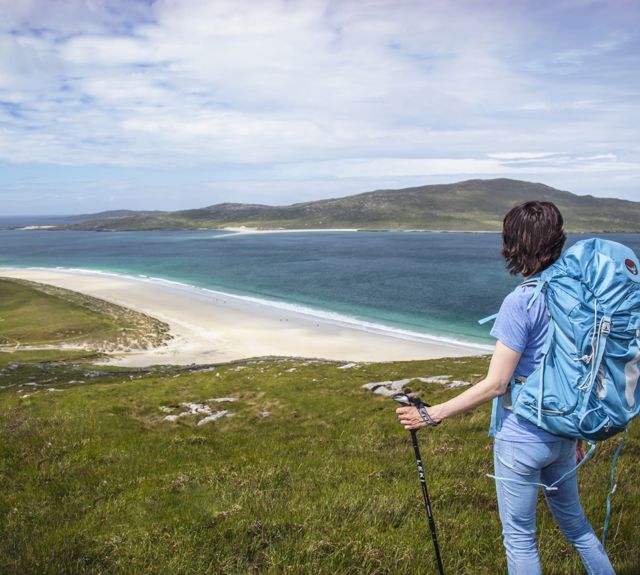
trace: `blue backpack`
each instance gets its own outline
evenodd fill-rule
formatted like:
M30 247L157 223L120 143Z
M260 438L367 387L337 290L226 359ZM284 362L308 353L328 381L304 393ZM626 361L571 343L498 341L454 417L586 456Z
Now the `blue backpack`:
M640 265L634 251L621 244L603 239L589 239L578 242L550 267L543 271L539 279L524 283L534 285L529 308L540 294L544 296L551 318L540 364L524 381L512 381L510 386L511 408L515 414L556 435L587 440L591 445L589 452L577 468L593 454L596 441L604 440L626 429L629 424L640 412ZM603 536L604 544L609 520L610 498L615 489L614 467L624 441L616 449L611 474L612 488L607 501L607 514ZM500 428L503 397L493 401L492 432ZM548 491L554 491L564 476L550 486L542 485ZM495 317L481 319L482 323Z
M616 242L598 239L591 239L577 242L555 263L543 272L533 293L529 306L543 293L551 318L540 364L524 383L511 385L512 409L515 414L554 434L593 441L603 440L625 430L630 421L640 413L640 264L632 250Z

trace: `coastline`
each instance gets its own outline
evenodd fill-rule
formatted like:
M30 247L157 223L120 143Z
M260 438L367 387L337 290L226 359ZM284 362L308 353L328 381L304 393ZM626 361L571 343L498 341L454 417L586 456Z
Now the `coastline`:
M501 234L500 230L459 230L437 229L406 229L402 228L394 229L348 228L311 228L307 229L301 228L261 228L242 226L237 227L226 227L216 230L230 232L229 235L240 234L261 234L284 233L312 233L335 232L369 232L376 233L380 232L403 233L461 233L484 234ZM202 231L211 231L211 228L197 228Z
M162 279L76 269L44 268L0 268L0 277L13 277L44 283L90 295L146 314L169 324L173 338L166 346L114 355L110 363L129 366L146 366L156 364L177 364L210 363L264 356L290 356L366 362L412 360L481 355L491 352L489 346L452 341L408 331L354 321L329 313L305 313L304 308L283 304L270 305L255 298L234 295Z
M379 229L366 227L360 228L263 228L243 226L235 227L221 227L217 228L201 227L194 228L190 227L175 228L139 229L128 229L98 230L101 232L108 231L113 233L137 231L141 232L152 231L177 231L228 232L228 236L239 235L285 233L312 233L345 232L399 233L423 233L446 234L501 234L501 230L463 229L455 229L383 228ZM30 225L2 227L2 218L0 218L0 231L68 231L58 224L50 225ZM639 230L574 230L568 229L566 233L578 235L640 234ZM78 231L98 231L91 229L79 229Z
M208 227L188 228L129 229L100 230L100 232L108 231L112 233L135 231L143 232L148 231L177 231L228 232L228 236L239 235L294 233L319 233L340 232L405 233L460 233L483 234L500 234L500 231L492 230L465 230L433 229L415 229L393 228L386 229L364 228L261 228L240 226L236 227L206 228ZM4 228L0 227L4 231L40 231L44 230L57 231L67 231L57 225L28 225L26 226ZM85 231L94 232L99 230L87 229L79 229L78 231Z

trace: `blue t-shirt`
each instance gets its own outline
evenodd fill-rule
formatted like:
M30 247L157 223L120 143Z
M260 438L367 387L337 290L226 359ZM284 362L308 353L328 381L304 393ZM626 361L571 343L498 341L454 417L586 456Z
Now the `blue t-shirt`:
M493 327L491 334L509 348L522 354L514 372L515 376L528 377L538 365L542 357L542 348L546 339L548 326L550 317L548 313L544 297L538 297L531 307L527 309L535 287L529 286L519 286L504 299ZM509 410L504 409L502 415L502 428L495 433L495 438L518 442L541 442L558 441L560 438L515 415Z

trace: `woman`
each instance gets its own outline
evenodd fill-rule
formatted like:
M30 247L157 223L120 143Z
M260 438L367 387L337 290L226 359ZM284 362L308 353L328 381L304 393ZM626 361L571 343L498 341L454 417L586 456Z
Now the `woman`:
M494 462L499 510L510 575L538 575L542 572L536 545L536 502L540 483L550 485L574 468L576 463L584 456L582 445L573 439L553 435L520 418L507 409L503 409L500 428L494 431ZM501 395L508 404L508 386L513 378L526 378L539 363L549 321L544 298L540 297L528 308L533 286L521 285L506 297L501 307L491 333L497 340L486 378L449 401L428 408L427 413L432 425L477 407ZM553 203L533 201L512 208L503 219L503 254L511 275L521 274L526 279L534 279L560 256L565 240L562 215ZM547 503L565 536L577 550L589 575L612 575L614 571L605 551L584 514L579 500L576 474L571 472L552 494L545 493ZM428 426L414 406L397 408L401 425L410 430Z

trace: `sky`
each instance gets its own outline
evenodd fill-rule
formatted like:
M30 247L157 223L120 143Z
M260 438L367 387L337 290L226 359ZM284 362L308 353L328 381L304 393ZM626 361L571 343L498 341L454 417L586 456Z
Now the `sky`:
M640 1L627 0L0 0L0 216L22 214L71 214L123 208L176 210L229 202L287 204L368 191L483 178L505 177L540 182L575 193L640 201Z

